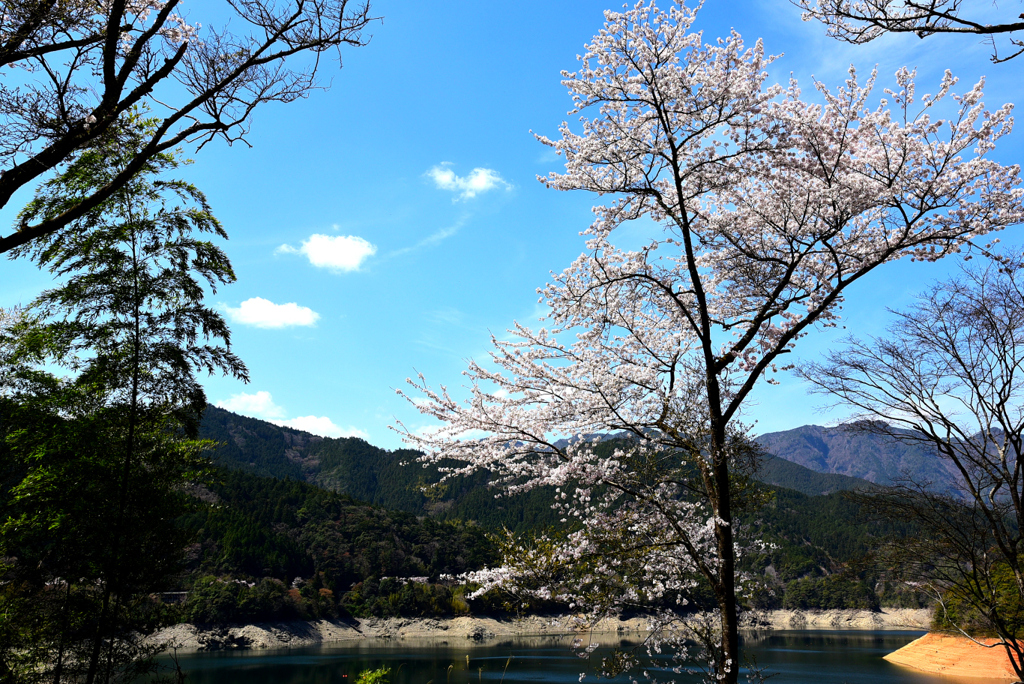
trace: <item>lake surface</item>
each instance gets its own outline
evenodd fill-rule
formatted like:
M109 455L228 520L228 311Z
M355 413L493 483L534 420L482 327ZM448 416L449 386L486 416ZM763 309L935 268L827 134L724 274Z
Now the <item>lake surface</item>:
M192 684L349 684L364 669L391 667L391 684L514 684L518 682L578 682L581 673L588 672L585 681L596 681L600 657L609 653L607 648L598 649L590 661L575 656L568 646L570 638L528 637L477 645L463 640L374 640L302 649L198 653L179 656L179 662ZM958 680L919 673L884 661L881 657L920 636L923 632L865 631L780 631L744 636L744 653L773 676L770 684L950 684ZM649 669L661 679L672 679L666 658L649 661ZM694 682L699 678L675 675L678 682ZM629 682L627 675L602 682ZM629 645L612 637L604 636L616 645Z

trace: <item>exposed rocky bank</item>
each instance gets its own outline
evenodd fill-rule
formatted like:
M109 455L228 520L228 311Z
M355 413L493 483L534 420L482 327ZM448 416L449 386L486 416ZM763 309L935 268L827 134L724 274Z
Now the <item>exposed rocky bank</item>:
M465 617L442 619L373 618L349 621L307 621L273 622L231 626L202 626L183 624L161 630L151 637L152 642L184 650L256 649L302 647L369 639L424 639L483 642L520 636L556 636L574 633L574 623L571 618L530 616L511 620ZM899 610L876 612L851 610L811 611L776 611L760 614L743 625L748 629L927 629L931 616L930 610ZM594 633L616 634L619 638L642 637L648 630L648 619L638 617L624 620L615 618L604 620L593 629Z
M932 609L897 609L893 608L875 612L864 610L822 610L818 611L786 610L769 611L751 615L742 625L748 629L797 630L809 629L814 630L928 630L932 617Z

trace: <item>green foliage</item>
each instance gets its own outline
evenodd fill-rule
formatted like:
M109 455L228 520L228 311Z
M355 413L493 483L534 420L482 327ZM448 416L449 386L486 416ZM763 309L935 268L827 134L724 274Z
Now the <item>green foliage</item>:
M198 565L215 573L229 573L250 577L273 576L289 581L296 576L310 577L316 569L334 578L339 583L360 581L368 577L437 576L441 574L456 574L481 567L495 560L483 530L476 526L434 520L360 503L347 496L296 481L261 478L236 471L221 471L207 487L217 502L185 518L183 523L201 532Z
M264 421L234 414L214 406L206 406L200 427L200 436L215 441L217 445L211 453L212 460L220 466L261 476L283 479L304 480L306 474L301 465L285 455L287 451L300 452L322 438L296 431L288 430Z
M452 615L469 610L463 594L437 582L439 577L478 569L498 560L485 532L477 526L421 518L357 502L349 497L301 482L263 478L238 471L221 471L204 487L201 496L210 501L178 521L197 541L190 550L191 591L182 619L210 622L242 622L252 619L280 619L300 617ZM288 595L277 600L275 586ZM425 578L433 583L398 578Z
M390 668L383 667L375 670L365 670L360 673L356 681L356 684L387 684L388 680L387 677L390 673Z
M495 491L487 486L488 479L485 473L448 482L440 487L432 487L441 477L436 465L425 468L415 462L416 452L405 450L389 451L375 447L358 438L326 439L233 414L213 406L206 408L200 430L200 436L220 443L212 455L214 462L226 468L283 479L303 480L385 508L450 521L471 521L488 530L497 531L506 528L520 533L556 524L559 518L551 508L551 488L540 488L520 496L495 499Z
M178 570L185 539L174 519L191 501L173 486L189 479L206 464L201 455L204 443L177 439L155 425L136 432L133 467L125 473L123 444L127 425L125 413L112 406L75 414L82 391L73 387L37 402L1 400L4 464L12 470L0 497L0 553L4 583L0 603L0 654L19 680L32 681L49 673L55 682L82 676L101 633L121 657L106 659L133 672L144 663L148 649L138 642L133 632L150 630L164 615L148 597L151 592L160 591ZM59 397L66 399L64 415L57 412Z
M821 495L840 491L869 489L874 486L866 480L838 474L817 472L808 468L779 457L767 455L760 464L755 477L766 484L793 490L809 496Z
M244 378L245 368L227 347L228 331L220 315L201 304L205 290L235 279L222 250L191 236L193 232L224 235L200 192L190 185L157 177L178 165L172 154L155 157L109 200L66 228L14 251L53 273L59 284L41 294L25 311L7 312L0 328L0 436L5 480L0 495L0 555L3 559L0 616L0 673L14 681L103 682L132 677L149 670L151 650L138 637L168 615L149 595L167 585L180 569L185 536L175 520L192 504L183 487L203 477L209 464L202 453L211 444L193 439L205 398L195 373L217 370ZM62 173L45 184L20 218L45 221L116 176L141 145L150 125L139 117L130 117L91 148L81 151Z
M260 477L234 470L222 470L197 494L209 502L180 519L182 528L193 533L196 542L190 549L190 577L179 588L193 590L180 618L204 623L341 616L437 616L565 611L555 602L524 601L494 592L473 600L466 599L471 588L437 583L437 578L491 565L501 555L482 527L381 509L303 482ZM924 597L899 585L880 581L871 567L852 564L888 536L913 533L911 528L869 519L858 502L841 495L809 496L774 487L766 505L751 514L759 518L753 529L773 544L768 550L742 559L744 570L763 575L774 593L754 598L758 607L845 608L876 609L881 599L886 605L920 606ZM695 609L712 604L714 599L695 590L685 597ZM405 581L410 577L425 577L427 582ZM291 588L294 578L306 578ZM765 500L765 492L751 498Z
M769 545L767 549L740 559L740 566L745 570L762 576L768 590L754 598L754 604L761 608L799 607L817 609L832 607L857 607L874 610L882 605L898 607L921 607L928 604L927 597L898 583L888 582L871 558L873 551L890 540L904 538L917 532L912 524L878 517L863 501L844 493L810 496L779 487L772 487L773 498L769 504L756 512L756 518L750 522L752 532Z
M1024 603L1013 572L1005 562L994 565L989 573L976 573L977 585L967 582L951 583L944 591L933 618L932 630L958 633L962 630L973 636L990 637L1004 636L1020 640L1024 639Z
M174 155L165 153L150 159L142 170L103 204L65 229L40 238L12 251L12 256L29 258L64 282L40 295L30 306L31 322L22 329L21 353L64 366L76 375L75 382L108 395L107 400L128 404L140 397L162 415L170 411L193 432L206 401L195 373L221 371L245 380L247 371L228 346L230 334L221 314L202 304L206 286L215 293L218 286L236 280L228 259L220 248L193 235L206 233L227 238L202 193L190 183L160 177L179 166ZM58 215L119 174L137 154L153 125L136 115L114 129L94 147L83 150L62 174L44 184L19 217L23 221L35 221Z
M879 519L861 503L842 493L811 497L784 488L774 488L774 500L769 506L757 512L757 517L765 527L770 541L789 540L801 545L809 545L821 550L830 558L845 561L863 556L889 536L901 537L914 533L915 527L905 522Z
M455 615L453 589L444 585L413 582L402 582L387 578L378 582L372 579L356 584L342 597L345 609L355 617L367 617L371 616L384 617L442 617Z
M432 486L441 476L435 467L425 468L414 462L414 452L381 450L353 437L341 440L323 439L210 407L204 418L201 435L223 441L214 458L226 467L276 473L280 477L301 477L348 492L352 496L440 521L469 520L492 533L507 529L518 535L558 529L561 523L551 507L551 492L542 487L523 495L496 499L484 473ZM877 595L884 605L915 607L927 604L927 597L890 581L869 565L852 565L889 538L903 538L916 532L910 524L879 519L861 504L841 493L814 496L813 492L863 485L862 481L840 476L825 476L771 457L757 474L759 478L792 481L807 493L743 480L750 510L741 516L750 533L766 540L770 546L765 551L748 555L740 561L742 568L765 579L769 588L752 601L761 608L781 607L788 583L807 577L820 578L844 572L852 577L852 582L880 588ZM475 601L474 611L500 611L520 609L503 597ZM356 610L378 615L386 614L385 604L362 601ZM696 595L688 597L695 605L703 605L709 597ZM613 448L615 440L607 440L598 448ZM295 573L306 577L307 569Z
M863 582L842 574L836 574L823 577L808 577L790 582L786 585L782 607L788 609L848 609L879 610L880 606L878 598L872 589Z
M300 603L291 595L283 582L267 577L256 583L248 583L240 580L228 581L206 575L198 578L192 586L181 616L185 621L195 623L241 623L285 619L296 619L307 617Z

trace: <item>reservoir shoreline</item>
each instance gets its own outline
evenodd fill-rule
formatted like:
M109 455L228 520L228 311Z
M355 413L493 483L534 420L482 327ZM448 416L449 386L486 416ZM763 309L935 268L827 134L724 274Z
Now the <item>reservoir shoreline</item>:
M179 624L160 630L149 637L149 642L186 652L191 651L296 648L375 639L428 639L462 643L471 642L483 643L499 639L528 636L563 636L575 633L573 617L568 616L529 616L507 620L479 617L459 617L447 619L423 618L370 618L359 620L282 621L237 625L205 625ZM797 611L793 610L766 611L752 616L743 626L748 630L927 630L931 620L931 609L891 609L878 612L862 610ZM642 638L648 631L649 620L642 616L627 619L611 618L601 621L589 633L615 636L619 638Z

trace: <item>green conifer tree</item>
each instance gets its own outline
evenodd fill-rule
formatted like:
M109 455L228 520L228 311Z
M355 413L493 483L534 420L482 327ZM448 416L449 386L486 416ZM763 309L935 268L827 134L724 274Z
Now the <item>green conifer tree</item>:
M129 679L148 666L148 653L136 636L156 619L150 597L176 571L184 541L174 522L188 499L182 488L200 477L207 465L202 452L209 445L194 439L206 400L196 374L217 371L247 380L247 368L230 349L228 329L221 315L202 303L206 292L236 279L227 257L207 236L227 237L201 192L190 184L163 176L180 165L174 154L155 156L107 201L68 227L14 251L14 258L28 258L54 275L57 283L20 312L8 312L0 329L0 431L4 464L0 550L6 580L0 593L0 676L9 681L108 682ZM117 176L136 156L152 124L137 114L76 156L63 172L44 185L19 218L25 222L56 216Z

